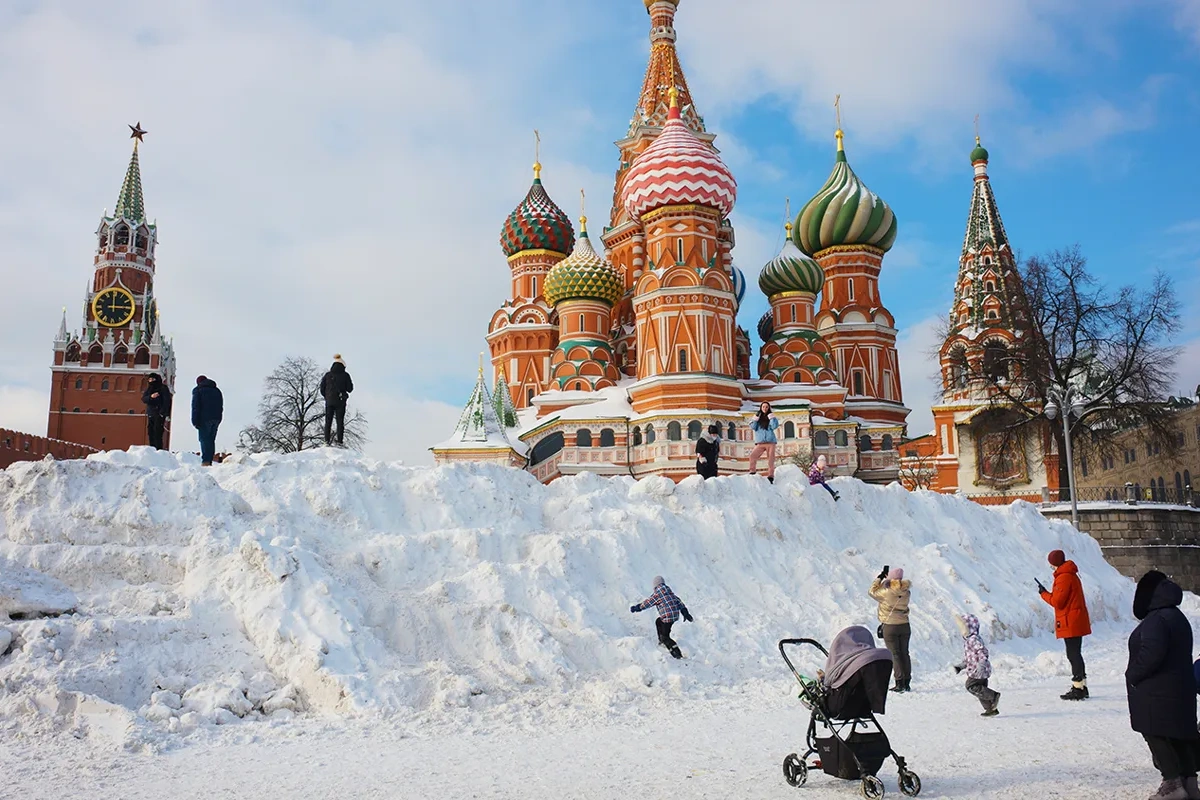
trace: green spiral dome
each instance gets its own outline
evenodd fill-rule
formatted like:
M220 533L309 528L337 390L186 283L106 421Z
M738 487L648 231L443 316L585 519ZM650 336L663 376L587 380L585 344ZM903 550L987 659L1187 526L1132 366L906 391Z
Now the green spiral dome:
M759 277L759 287L768 298L786 292L808 292L816 295L821 291L825 278L824 271L817 262L803 252L789 239L785 243L781 252L764 266Z
M792 239L803 252L813 255L834 246L869 246L886 252L894 243L897 232L897 220L890 207L861 181L849 165L841 145L841 134L839 130L839 147L833 171L821 190L801 209L795 221Z

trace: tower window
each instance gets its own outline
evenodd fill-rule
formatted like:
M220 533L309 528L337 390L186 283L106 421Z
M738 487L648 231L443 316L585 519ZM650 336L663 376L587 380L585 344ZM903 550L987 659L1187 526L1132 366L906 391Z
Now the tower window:
M993 281L989 281L985 283L986 291L990 293L995 292L995 285Z
M605 428L600 431L600 447L611 447L615 446L615 432L610 428Z
M654 427L651 425L647 425L645 430L646 440L646 444L653 444L656 440L656 433Z
M678 369L680 372L684 372L688 371L688 364L687 351L681 348L678 352Z
M103 250L107 248L109 236L109 229L104 225L100 230L98 235L99 237L99 248Z
M684 263L684 242L683 238L677 238L677 263L681 264Z
M80 411L80 407L74 407L73 409L73 413L79 413Z
M533 405L534 391L531 387L530 389L527 389L526 399L527 401L527 405Z
M642 445L643 440L641 428L635 426L632 430L633 442L633 446L638 446Z
M821 430L814 433L814 447L828 447L830 443L828 431Z
M110 387L110 383L108 379L104 379L101 384L101 391L107 391Z
M82 379L77 379L75 382L75 389L79 390L83 388L83 383Z
M852 301L855 299L855 293L854 280L849 278L848 282L848 299Z
M783 427L783 438L788 439L795 438L795 424L791 421L787 421Z
M677 421L672 421L668 423L667 438L671 441L680 441L682 438L682 431L681 424Z
M794 324L797 320L796 308L795 304L790 304L790 321Z
M538 280L537 276L532 276L531 280L531 284L532 288L531 297L536 298L538 293L538 288L537 286Z
M707 239L702 239L701 242L702 258L707 266L708 261L707 244Z
M855 370L853 373L853 390L855 395L861 396L865 394L864 381L864 377L861 370Z
M102 408L100 411L101 414L107 414L108 412L106 408Z
M129 243L129 229L126 225L122 224L115 227L114 242L115 246L127 246Z
M579 318L579 327L580 331L585 330L585 315L580 313Z
M577 431L576 438L576 446L582 448L590 448L592 445L592 437L589 429L581 429Z
M145 228L139 228L136 233L135 242L135 247L141 250L145 250L148 245L148 236Z
M702 431L702 424L698 421L694 420L688 423L688 437L692 440L697 440L700 438Z

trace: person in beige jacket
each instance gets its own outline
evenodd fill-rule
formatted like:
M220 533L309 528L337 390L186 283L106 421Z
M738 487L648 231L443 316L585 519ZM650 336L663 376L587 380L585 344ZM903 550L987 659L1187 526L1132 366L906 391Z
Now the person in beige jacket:
M888 650L892 653L895 684L890 691L898 693L910 691L911 673L911 660L909 654L911 631L909 620L909 608L911 593L911 581L904 580L903 568L885 566L872 584L867 594L878 603L878 618L880 622L881 635Z

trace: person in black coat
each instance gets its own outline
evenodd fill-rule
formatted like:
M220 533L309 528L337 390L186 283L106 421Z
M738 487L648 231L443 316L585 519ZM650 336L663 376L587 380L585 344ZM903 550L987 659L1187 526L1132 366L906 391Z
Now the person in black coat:
M325 424L324 433L327 446L333 444L333 424L336 419L336 441L339 447L343 445L345 414L349 395L354 389L353 383L340 354L336 354L330 369L323 377L320 384L320 391L325 401Z
M705 479L718 476L718 466L720 442L720 427L714 423L708 427L707 434L702 434L696 443L697 465L697 473Z
M197 429L200 443L202 466L211 466L215 455L215 443L219 425L223 418L223 395L213 380L202 375L197 378L197 384L192 393L192 424Z
M172 395L157 373L148 376L148 383L142 395L142 401L146 407L148 445L158 450L164 449L164 437L165 425L170 416L171 411Z
M1133 604L1134 616L1141 621L1129 637L1129 662L1125 673L1131 727L1145 738L1163 780L1156 798L1179 800L1200 796L1197 790L1197 770L1200 753L1200 734L1197 730L1196 685L1192 663L1193 634L1189 621L1179 608L1183 596L1182 589L1161 572L1152 569L1138 581Z

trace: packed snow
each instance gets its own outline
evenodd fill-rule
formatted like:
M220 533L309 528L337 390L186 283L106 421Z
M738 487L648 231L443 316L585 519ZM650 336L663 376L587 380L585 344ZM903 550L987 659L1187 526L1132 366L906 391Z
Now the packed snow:
M330 450L288 455L239 456L210 469L193 458L136 448L77 461L20 463L0 473L0 739L37 748L85 746L88 752L187 753L199 764L212 747L290 742L310 730L334 731L353 749L357 730L398 743L414 736L449 747L483 747L492 735L519 736L533 747L540 731L563 731L554 753L593 729L601 742L678 723L675 715L788 714L792 740L758 744L779 758L799 745L805 718L777 649L778 638L806 635L826 642L846 624L876 625L866 588L884 564L903 567L914 583L912 652L917 693L896 702L909 704L924 691L935 706L960 709L966 724L980 724L950 665L962 656L954 612L978 615L996 669L993 684L1008 696L1040 690L1049 704L1066 685L1066 662L1053 635L1053 613L1034 591L1034 578L1050 583L1046 552L1061 547L1079 564L1097 634L1089 639L1093 683L1116 682L1134 585L1105 563L1095 541L1023 504L991 510L954 497L835 479L839 503L793 467L780 467L774 486L755 476L687 480L569 477L544 486L522 471L487 465L404 467ZM629 613L661 573L697 617L675 629L687 659L673 660L653 640L653 612ZM1126 730L1119 757L1137 765L1139 741ZM779 787L778 764L753 763L746 770L764 770ZM687 735L719 738L720 722ZM309 755L293 750L296 771L303 772ZM1200 604L1189 594L1184 611L1200 617ZM1113 700L1103 724L1116 729ZM799 666L815 671L815 651Z

